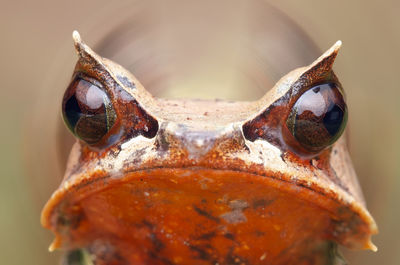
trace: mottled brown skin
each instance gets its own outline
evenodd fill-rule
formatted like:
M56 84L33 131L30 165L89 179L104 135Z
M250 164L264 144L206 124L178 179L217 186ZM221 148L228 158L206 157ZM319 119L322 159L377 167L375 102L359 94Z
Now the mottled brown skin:
M366 209L346 148L344 136L331 146L318 153L300 150L284 137L284 123L292 106L300 93L323 80L338 81L331 68L339 47L334 46L308 67L298 69L286 76L263 98L256 102L243 102L168 100L156 99L149 95L135 78L120 66L97 55L80 40L79 35L74 33L75 44L80 57L74 75L83 74L88 78L95 79L111 98L118 117L114 126L96 145L79 141L74 145L63 182L44 208L42 215L42 224L53 231L57 237L50 248L76 249L83 248L90 252L94 264L334 264L337 258L335 250L337 243L354 248L373 248L369 238L376 232L376 225ZM111 142L110 135L118 135Z

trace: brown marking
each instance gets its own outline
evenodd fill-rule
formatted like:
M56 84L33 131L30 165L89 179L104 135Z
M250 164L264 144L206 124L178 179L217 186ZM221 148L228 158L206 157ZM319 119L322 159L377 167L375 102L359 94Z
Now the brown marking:
M198 206L193 205L193 209L200 215L206 217L206 218L215 222L218 223L220 222L220 219L219 218L214 216L208 212L197 207Z

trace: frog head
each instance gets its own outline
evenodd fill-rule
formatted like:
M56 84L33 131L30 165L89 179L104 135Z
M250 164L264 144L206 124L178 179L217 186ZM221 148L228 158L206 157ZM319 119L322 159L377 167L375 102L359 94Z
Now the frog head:
M79 58L62 103L63 117L66 125L78 140L72 149L63 182L44 208L41 223L57 235L51 247L68 249L85 248L99 261L109 264L265 264L289 264L301 260L305 264L325 264L331 257L337 243L354 248L375 248L369 238L377 229L374 221L368 212L347 150L344 132L347 118L347 110L343 87L331 69L341 44L340 40L309 66L296 69L285 76L259 100L252 102L237 102L217 100L174 100L154 98L133 75L121 66L97 54L82 41L78 33L74 32L73 37Z

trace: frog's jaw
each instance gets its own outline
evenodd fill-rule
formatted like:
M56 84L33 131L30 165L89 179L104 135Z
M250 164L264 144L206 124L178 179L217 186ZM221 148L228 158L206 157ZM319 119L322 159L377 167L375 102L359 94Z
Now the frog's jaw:
M118 155L105 155L97 160L78 143L72 151L66 177L62 185L49 202L43 212L42 222L57 235L52 248L61 247L67 249L81 247L88 248L95 256L122 257L132 264L163 264L157 257L179 264L202 264L201 258L209 258L204 264L217 260L219 264L231 264L230 259L245 260L250 264L300 264L289 260L304 258L304 264L327 264L331 246L328 242L338 242L351 247L368 248L370 234L374 233L374 222L365 209L352 195L335 184L323 171L316 168L301 166L288 158L282 159L280 151L272 145L237 141L238 137L223 137L219 134L214 134L213 145L204 153L205 148L182 148L198 141L179 140L168 133L168 127L163 127L165 135L159 135L160 138L146 140L142 138L125 145ZM335 145L333 151L339 156L346 152L343 145ZM341 169L332 157L333 166L342 175L350 169ZM235 240L229 240L230 234L235 235ZM105 249L112 254L99 253ZM85 155L89 155L92 159L86 160ZM128 163L120 163L125 158ZM231 152L219 152L227 149ZM106 169L108 164L114 167Z
M213 204L216 199L228 194L229 200L242 199L249 205L255 200L268 200L269 194L281 194L294 203L306 208L301 211L311 216L296 215L300 222L305 222L314 216L324 216L323 221L318 221L318 229L313 229L313 240L332 240L353 248L371 248L369 237L376 232L375 223L357 196L356 190L351 183L343 182L353 172L348 163L338 165L335 156L346 156L346 152L343 140L334 145L331 156L332 166L343 179L331 179L325 171L309 163L305 165L282 156L280 150L272 145L266 143L239 141L235 133L239 133L232 124L232 130L212 134L215 140L208 134L210 149L200 148L198 153L196 148L183 148L197 142L195 137L191 142L187 136L183 140L176 137L176 126L160 126L165 132L154 139L137 138L125 144L119 153L105 154L97 158L78 143L72 151L66 176L63 183L44 209L42 217L43 225L53 230L58 235L53 247L80 247L89 245L88 240L102 237L96 231L101 229L101 225L82 221L82 216L90 216L92 220L111 219L117 216L107 213L107 218L97 214L106 212L101 206L115 203L116 210L122 204L112 199L121 200L128 203L117 211L124 214L135 215L135 201L145 203L147 190L160 190L167 194L182 194L172 205L166 204L158 209L166 209L170 206L179 209L192 208L183 212L182 216L197 216L192 203L185 205L184 202L193 195L200 200L195 203L201 205L201 197L210 198L210 212L216 211L221 223L226 221L220 216L230 211L228 201L222 208L223 212L218 212ZM117 194L128 194L122 190L130 185L132 190L137 190L141 197L134 197L122 199ZM281 226L293 210L278 207L283 211L279 220ZM309 233L302 239L295 233L290 238L295 242L301 242L312 235ZM189 218L180 221L182 226L196 223ZM264 226L273 227L273 216L271 220L265 220ZM298 232L299 223L289 223L295 228L292 232ZM96 202L94 198L104 198L104 194L108 194L103 202ZM268 211L260 208L258 214L264 214ZM191 190L185 187L189 182L193 186ZM307 212L309 208L314 210L320 214ZM141 216L152 215L153 209L148 214L140 213ZM264 221L253 218L255 223ZM248 219L246 211L240 211ZM162 219L161 215L153 218L158 220ZM201 194L213 190L212 194ZM146 186L140 179L146 180ZM201 190L202 184L207 190ZM94 238L89 237L92 232ZM86 230L91 227L95 230Z
M132 264L208 264L212 262L222 264L248 264L326 264L331 245L329 242L338 240L336 221L347 215L353 214L349 209L345 209L335 202L326 200L319 194L290 185L285 187L281 181L256 175L232 171L190 168L188 169L161 169L133 172L120 179L101 180L83 185L68 194L63 203L54 208L50 224L58 239L58 244L65 248L85 247L94 252L104 249L116 252L112 255L93 253L100 256L122 257ZM324 200L334 211L327 211L310 202L316 200ZM356 223L351 223L346 227L352 231ZM300 197L307 197L309 201L305 201ZM167 259L171 263L161 263ZM293 196L295 192L300 196Z

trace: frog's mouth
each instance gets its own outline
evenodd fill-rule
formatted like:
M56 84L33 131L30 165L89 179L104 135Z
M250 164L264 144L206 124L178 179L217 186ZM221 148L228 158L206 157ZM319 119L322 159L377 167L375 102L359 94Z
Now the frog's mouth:
M117 178L97 173L70 186L58 190L43 211L42 219L43 225L51 229L57 236L52 248L60 247L67 248L85 247L92 248L93 242L108 244L123 252L118 254L125 257L129 251L137 253L135 262L153 262L161 257L175 263L174 258L181 257L188 264L195 264L200 260L224 262L228 257L257 262L262 256L268 256L272 264L294 264L289 257L311 259L303 253L312 253L317 260L326 258L332 245L328 242L336 242L353 247L370 247L371 224L356 204L344 205L338 200L314 187L285 181L285 176L271 177L235 170L189 167L185 168L157 168L127 172L121 177Z

